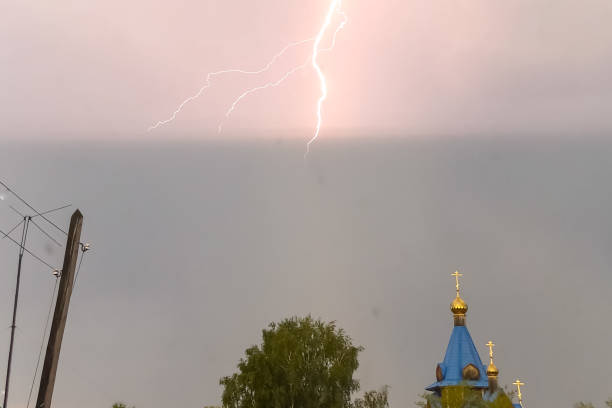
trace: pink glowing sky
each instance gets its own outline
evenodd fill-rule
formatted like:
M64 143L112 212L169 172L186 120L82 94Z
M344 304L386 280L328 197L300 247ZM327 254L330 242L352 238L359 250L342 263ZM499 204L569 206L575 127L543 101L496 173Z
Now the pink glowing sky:
M412 134L443 133L598 133L611 131L612 97L612 3L608 0L516 0L511 2L484 0L388 0L384 1L344 0L344 8L351 21L338 38L336 49L320 59L328 80L329 98L325 105L322 136L337 129ZM194 93L203 83L207 72L227 68L259 69L286 43L314 36L322 21L329 1L264 0L260 1L228 0L190 1L52 1L5 1L0 18L0 117L2 135L48 137L75 133L84 137L149 137L146 127L168 116L184 98ZM314 109L319 90L315 72L308 70L297 74L279 88L264 91L244 101L226 127L228 133L246 131L253 133L287 129L311 130L316 122ZM307 57L310 45L290 52L270 74L256 79L231 75L219 80L211 91L187 107L177 121L155 133L157 137L181 134L214 135L221 116L242 88L267 82Z

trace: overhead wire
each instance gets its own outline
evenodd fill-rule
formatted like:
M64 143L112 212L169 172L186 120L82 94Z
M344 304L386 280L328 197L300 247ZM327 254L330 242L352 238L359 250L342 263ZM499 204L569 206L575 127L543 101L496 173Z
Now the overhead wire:
M55 283L53 289L49 307L46 320L45 326L43 332L42 338L35 370L32 381L28 397L27 408L29 408L30 403L33 390L35 383L36 378L40 364L40 362L47 332L52 310L53 310L54 300L56 292L59 279L59 276L56 276Z
M37 361L28 397L27 408L29 408L34 387L36 382L36 378L41 360L50 319L53 308L54 302L57 292L57 287L61 277L61 273L54 271L55 278L55 283L53 289L49 307L43 332ZM81 250L81 255L76 272L73 284L74 288L83 262L84 255L90 248L90 244L80 244L79 247Z
M55 267L50 264L18 242L1 230L0 229L0 234L4 235L7 238L12 242L21 248L31 256L49 268L53 271L54 271L59 269Z
M40 213L40 215L35 215L31 217L33 218L51 213L57 211L70 207L73 204L67 204L57 208L45 211Z
M23 218L20 222L7 233L5 235L3 232L3 235L2 239L6 238L7 237L21 225L24 221Z
M67 204L53 209L42 212L39 214L31 216L31 218L33 218L47 214L61 210L69 207L73 204ZM22 213L13 206L9 204L9 208L11 209L18 214L23 217L26 215Z
M87 252L90 248L89 249L89 245L85 244L87 245L81 245L82 254L81 255L77 269L75 276L74 282L73 286L76 286L76 284L84 257Z
M20 244L9 235L16 230L26 219L33 224L42 233L60 247L64 246L54 238L32 219L36 217L41 217L61 231L65 233L62 229L49 220L43 215L64 209L71 206L71 204L67 204L53 209L42 212L39 212L30 205L12 190L4 183L0 180L0 185L4 186L5 189L16 197L31 209L36 212L36 215L30 216L26 216L10 204L9 207L23 218L18 224L6 233L0 230L0 234L2 235L2 239L7 238L17 245L23 247L24 251L49 268L54 271L58 270L40 257L28 249L23 245Z
M33 211L35 212L37 216L39 216L65 235L69 234L52 221L47 218L44 214L38 211L19 195L8 186L4 182L0 181L0 185L1 185L10 193L14 196L25 205Z
M37 223L33 221L31 217L30 217L29 221L42 233L48 238L52 241L57 245L61 247L64 246L54 238L48 233L41 228Z
M9 205L9 208L15 212L22 217L24 217L26 216L14 207L15 206Z
M8 206L15 212L23 217L21 221L7 233L0 230L0 234L3 234L2 239L7 238L13 243L19 246L20 250L20 254L27 253L41 263L52 270L56 278L52 293L51 298L41 342L36 365L28 398L27 407L29 408L34 387L39 368L50 319L53 308L54 300L56 296L59 279L61 275L60 271L42 258L30 250L25 245L25 234L27 234L27 227L30 222L42 233L60 247L63 245L53 237L38 224L32 218L40 217L56 229L65 235L69 235L67 232L45 216L47 214L64 209L71 206L71 204L64 205L53 209L42 212L37 210L18 194L2 181L0 181L0 185L3 187L31 210L35 212L35 215L26 216L12 206ZM76 273L74 283L76 283L83 261L84 255L90 248L90 244L78 243L82 252ZM9 235L22 225L23 224L25 231L22 235L22 242L19 243ZM13 324L13 330L17 327Z

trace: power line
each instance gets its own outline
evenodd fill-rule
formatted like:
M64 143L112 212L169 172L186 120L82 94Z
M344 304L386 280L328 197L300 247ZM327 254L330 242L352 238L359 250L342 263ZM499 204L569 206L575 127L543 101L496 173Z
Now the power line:
M36 213L36 216L39 216L46 221L51 225L60 231L65 235L68 235L66 231L65 231L50 220L41 213L39 212L26 201L22 198L14 191L2 181L0 181L0 185L1 185L9 192L29 208Z
M5 235L3 232L3 235L2 239L6 238L7 237L15 230L24 222L23 218L20 222L7 233Z
M15 212L22 217L25 217L25 215L21 213L21 212L11 205L9 205L9 208Z
M63 245L60 243L48 233L42 229L39 225L32 220L32 217L30 217L29 221L41 232L57 245L61 247Z
M38 215L31 216L31 218L33 218L44 215L61 210L69 207L73 204L67 204L53 209L42 212ZM25 214L21 213L21 212L11 205L8 207L18 214L23 217L25 217Z
M77 269L75 276L74 283L75 288L76 286L76 284L80 269L81 269L81 265L83 261L83 259L88 250L91 249L90 244L82 244L81 247L82 252L81 256Z
M13 318L11 328L11 334L10 347L8 359L4 399L2 406L6 408L7 404L14 340L16 327L16 319L22 261L23 255L26 252L35 259L52 270L56 278L52 294L37 360L36 366L29 393L27 407L29 408L32 394L39 368L43 349L52 310L60 273L56 268L26 247L26 240L28 229L30 222L43 234L61 248L62 244L49 233L33 220L33 218L40 217L53 227L68 237L68 233L44 215L69 207L71 204L64 205L47 211L41 212L36 209L18 194L2 181L0 181L0 186L2 186L22 203L35 213L35 215L25 215L11 205L9 207L23 218L20 222L7 233L1 230L2 239L7 238L14 244L19 246L19 258L17 278L14 303ZM69 242L77 243L83 252L78 266L77 275L79 274L83 259L83 255L90 247L90 245L72 241L72 237L69 237ZM9 235L20 226L23 226L21 243L19 243ZM48 381L47 365L45 360L45 367L43 367L43 378L41 378L41 387L43 380ZM82 222L82 216L78 211L74 214L80 216L80 222ZM77 231L80 236L80 224ZM69 268L71 273L74 273L74 269ZM71 228L75 227L71 223Z
M37 260L49 268L53 271L58 270L58 269L54 267L35 254L24 246L22 246L22 245L7 234L0 230L0 234L4 235L7 238L12 242L21 248L30 255Z
M57 208L45 211L41 213L39 214L41 215L35 215L31 217L33 218L44 215L54 212L70 207L73 204L67 204Z
M48 326L52 310L53 310L53 302L55 295L59 279L59 273L56 277L54 286L52 294L49 308L45 325L42 337L41 344L39 351L37 362L31 386L28 398L27 408L29 408L31 398L35 382L36 377L40 363L41 358Z
M57 245L61 247L62 245L39 225L33 221L33 218L37 217L38 215L31 216L27 216L21 213L21 212L11 205L9 205L9 208L21 216L25 219L26 218L35 225L37 229L51 240ZM40 213L41 215L46 214L64 209L72 205L68 204L63 206ZM6 234L8 235L15 229L19 226L19 224Z

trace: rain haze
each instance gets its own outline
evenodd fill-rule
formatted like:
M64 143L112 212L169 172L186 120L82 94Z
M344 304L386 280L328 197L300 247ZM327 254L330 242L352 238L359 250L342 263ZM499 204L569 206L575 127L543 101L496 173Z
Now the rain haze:
M64 229L75 207L85 214L83 237L95 248L86 256L72 298L54 395L55 407L108 407L120 399L139 408L194 407L220 404L219 378L232 373L247 346L258 343L265 325L296 314L334 320L364 349L357 374L363 391L390 384L391 407L409 407L435 378L435 365L443 359L453 322L449 304L455 295L452 271L463 271L462 295L469 305L467 324L482 358L487 354L486 341L494 340L501 385L522 378L527 407L568 407L583 399L600 406L612 393L611 325L612 205L612 121L612 4L608 1L344 1L349 22L338 35L335 49L319 58L328 83L321 134L305 161L302 154L315 126L319 82L311 67L301 70L279 86L249 95L225 121L224 112L243 89L271 82L309 56L311 46L295 47L262 76L223 75L199 98L186 105L174 121L147 133L148 127L170 116L180 103L204 85L206 73L227 68L260 69L287 43L313 37L318 32L329 1L225 1L195 2L7 2L0 17L0 178L43 211L71 202L73 207L49 216ZM54 281L50 269L25 255L10 399L10 408L26 406ZM0 335L0 353L8 352L18 248L5 238L0 241ZM33 229L27 246L53 265L61 265L63 249ZM7 232L21 220L10 206L27 211L15 198L0 188L0 229ZM0 357L0 374L6 371L6 359ZM58 242L66 237L51 230Z

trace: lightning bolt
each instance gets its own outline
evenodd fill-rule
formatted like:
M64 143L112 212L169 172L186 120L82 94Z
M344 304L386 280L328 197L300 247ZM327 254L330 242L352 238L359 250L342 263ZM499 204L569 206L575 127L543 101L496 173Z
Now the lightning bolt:
M321 70L316 62L316 58L319 53L333 50L335 46L338 33L344 28L348 21L347 15L343 12L339 10L340 5L333 6L333 3L341 3L341 0L332 2L330 12L327 16L325 25L316 37L305 41L315 41L315 47L313 47L313 52L304 63L289 70L279 80L267 83L261 86L255 87L247 90L237 97L225 114L225 118L228 119L239 103L246 97L255 92L280 85L290 76L299 71L307 67L311 62L317 71L318 76L324 90L325 96L319 99L317 107L318 115L317 129L314 137L308 142L306 155L308 153L310 144L318 137L320 130L322 118L321 117L322 102L327 97L327 91L324 77ZM318 50L324 34L331 22L331 18L335 9L344 18L338 26L334 33L330 47ZM223 121L218 125L218 133L222 132Z
M290 43L273 56L269 62L262 68L258 70L228 69L208 73L203 86L193 95L185 99L168 118L160 121L149 127L148 131L154 130L175 120L177 116L187 104L200 97L206 90L212 86L212 82L215 77L226 74L235 73L246 75L258 75L267 71L290 49L310 42L314 42L311 54L303 64L294 67L283 74L278 80L266 83L266 84L248 89L238 96L232 103L224 115L225 119L218 124L218 133L222 132L224 121L228 119L243 99L254 93L262 90L279 86L293 74L312 65L319 79L321 94L316 104L317 120L315 133L307 143L304 158L309 153L311 144L318 138L322 124L322 106L328 95L326 79L318 62L318 56L323 52L334 50L338 33L344 28L348 21L347 15L341 10L342 0L332 0L329 7L323 24L315 37ZM320 48L323 39L331 24L335 13L342 15L342 20L334 32L330 46L326 48Z
M287 45L280 51L272 57L272 59L262 68L258 70L250 71L239 69L228 69L207 73L205 83L198 91L198 92L184 100L172 114L169 118L159 121L155 124L149 127L147 131L151 131L176 119L177 115L182 111L183 107L192 101L198 98L203 94L205 90L211 87L213 78L224 74L235 73L250 75L255 75L263 73L269 70L274 64L280 58L290 49L303 44L314 41L316 38L310 38L305 40L294 42Z
M322 107L323 103L327 98L328 92L326 79L318 63L319 49L321 41L331 22L331 20L335 10L341 11L342 0L333 0L331 3L323 25L320 30L314 42L312 57L312 65L316 72L320 82L321 95L317 103L317 120L316 129L314 135L307 143L304 157L306 157L310 151L311 144L318 138L322 123ZM344 14L344 20L336 31L332 45L332 49L335 44L335 37L339 30L343 28L347 20Z
M246 97L255 92L269 88L278 86L284 82L287 78L296 72L305 68L309 63L310 57L303 64L293 68L285 73L281 78L276 81L267 83L267 84L249 89L241 94L231 105L225 114L225 118L228 119L239 103ZM221 122L218 127L218 133L222 132L223 122Z

